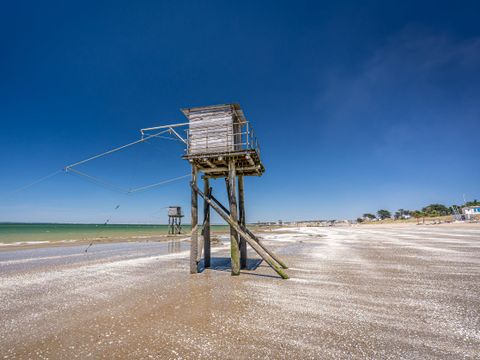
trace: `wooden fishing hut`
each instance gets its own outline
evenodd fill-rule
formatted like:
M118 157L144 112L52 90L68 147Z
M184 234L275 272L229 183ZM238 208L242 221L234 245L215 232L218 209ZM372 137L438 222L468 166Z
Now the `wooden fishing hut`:
M182 209L180 206L170 206L168 209L168 222L169 234L181 234L182 228L182 220L183 216Z
M198 272L203 249L205 268L210 267L211 252L210 247L210 208L214 209L230 226L231 260L231 269L232 275L239 275L241 270L247 267L247 243L283 278L287 280L288 276L284 271L287 267L284 262L264 245L246 226L244 190L244 176L261 176L265 170L260 158L260 148L256 137L239 104L225 104L220 105L182 109L183 114L188 118L187 142L186 154L182 157L191 163L191 218L192 226L191 241L190 270L192 274ZM229 207L223 206L213 195L210 183L210 178L225 178L229 203ZM198 201L199 194L204 199L203 229L203 237L199 239L198 232L199 228ZM198 187L198 176L203 172L203 192Z

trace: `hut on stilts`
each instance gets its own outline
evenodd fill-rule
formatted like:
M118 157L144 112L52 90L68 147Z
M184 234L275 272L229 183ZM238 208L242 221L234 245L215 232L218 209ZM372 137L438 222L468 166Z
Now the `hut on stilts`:
M247 243L283 278L287 279L286 264L260 241L246 226L244 191L244 176L261 176L266 171L260 159L260 150L257 139L239 104L220 105L182 109L183 114L187 117L188 122L141 129L142 138L140 139L67 166L63 169L67 172L81 176L104 186L109 183L76 169L80 165L156 138L160 138L167 134L173 135L187 146L184 157L191 165L191 222L192 228L191 237L190 270L192 274L198 273L203 249L204 265L207 269L211 265L210 210L216 211L230 226L231 258L232 275L239 275L241 270L247 267ZM225 178L229 207L225 206L214 196L210 182L211 178ZM124 189L110 183L109 187L127 194L131 194L152 189L170 182L190 176L186 175L133 189ZM180 207L169 207L169 227L173 233L181 231L181 219L183 215ZM199 229L198 200L199 196L204 200L204 207L202 237L198 236ZM178 128L188 126L186 139L177 132ZM198 186L198 178L203 172L203 192ZM155 129L155 133L146 134Z
M244 176L261 176L265 170L260 158L260 149L256 137L243 112L238 104L228 104L212 106L191 108L182 110L188 121L187 151L183 158L189 161L191 165L191 219L192 225L190 263L190 272L193 274L198 272L203 249L205 267L209 268L211 263L210 234L210 209L216 211L230 226L231 260L231 269L232 275L239 275L241 269L245 269L247 265L247 243L283 278L287 280L288 276L284 270L288 268L283 261L263 244L246 226L244 191ZM211 178L225 178L229 204L228 208L220 203L213 194L210 182ZM198 235L198 195L204 200L203 228L203 242ZM198 186L198 178L203 172L203 192Z
M169 206L168 211L168 230L169 234L175 234L173 235L181 234L182 232L182 220L183 216L182 209L180 206Z

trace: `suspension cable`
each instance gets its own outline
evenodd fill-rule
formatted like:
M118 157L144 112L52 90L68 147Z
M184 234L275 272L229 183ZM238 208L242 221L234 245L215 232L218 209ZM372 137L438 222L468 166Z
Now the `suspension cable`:
M72 168L71 168L67 171L74 174L82 176L94 183L110 189L116 191L126 194L129 194L129 189L124 188L112 183L103 180L88 174L84 173Z
M188 174L174 178L166 180L160 182L145 186L136 188L129 190L129 193L133 193L145 191L153 188L159 186L172 182L186 178L191 176L191 174Z
M28 184L14 190L6 194L1 198L4 198L10 196L27 189L35 185L53 177L58 174L64 171L62 170L64 169L60 169L55 171Z
M91 157L65 167L65 170L68 171L72 168L79 165L93 160L104 156L121 150L145 141L151 138L156 137L162 134L169 132L169 130L165 130L158 133L151 135L148 136L138 140L124 145L110 150L100 154Z
M143 137L138 140L121 146L72 164L66 166L62 169L57 170L26 185L12 191L12 192L6 194L1 198L4 198L27 189L52 177L62 172L70 173L81 176L96 184L125 194L129 194L146 191L165 184L183 179L189 177L190 174L180 176L144 186L139 187L132 189L128 189L106 181L80 171L74 168L74 167L124 149L140 143L145 142L150 144L149 139L156 138L166 139L176 141L181 141L178 139L161 136L166 133L172 134L172 128L168 128L166 129L154 134ZM174 133L178 138L179 136L175 131Z

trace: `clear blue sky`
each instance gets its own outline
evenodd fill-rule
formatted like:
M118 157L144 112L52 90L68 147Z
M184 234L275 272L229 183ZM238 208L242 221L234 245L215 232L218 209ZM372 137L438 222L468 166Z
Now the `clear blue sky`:
M178 108L239 101L259 135L266 172L262 178L248 178L246 183L247 221L285 219L350 218L380 209L418 208L432 202L461 203L464 193L468 199L480 198L479 136L480 132L480 31L478 2L406 1L263 1L129 1L41 1L15 1L3 3L0 15L0 221L104 222L110 215L113 222L166 222L165 205L180 204L189 216L188 179L135 196L116 193L70 175L61 174L10 196L9 192L68 164L138 138L140 128L185 120ZM189 173L188 163L180 159L183 147L167 141L142 146L84 166L83 170L127 187L140 185ZM224 187L223 181L215 181L216 190Z

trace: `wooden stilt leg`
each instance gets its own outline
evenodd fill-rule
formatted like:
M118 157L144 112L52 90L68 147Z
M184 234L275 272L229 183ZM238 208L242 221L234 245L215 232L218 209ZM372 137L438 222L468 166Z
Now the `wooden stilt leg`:
M197 188L197 168L192 163L191 196L191 224L192 228L191 237L190 262L190 273L193 274L198 273L198 264L197 260L198 252L198 195L196 190Z
M207 201L204 200L204 226L203 230L204 242L204 262L205 268L210 267L211 259L211 251L210 228L210 206ZM204 177L204 192L208 197L210 192L209 181L208 177Z
M231 220L236 223L238 222L238 216L236 196L236 173L235 164L234 160L229 160L228 167L229 171L227 180L229 185L227 187L229 195L230 213ZM230 226L231 250L231 261L232 275L240 275L240 255L238 239L238 234L234 226Z
M241 227L245 227L246 223L245 211L244 194L244 182L243 175L238 175L238 193L239 205L239 224ZM246 241L243 237L239 236L240 258L240 263L241 269L245 269L247 266L247 245Z
M197 255L197 267L200 262L202 257L204 244L203 241L204 240L203 236L199 236L201 237L198 237L198 243L197 248L198 246Z

